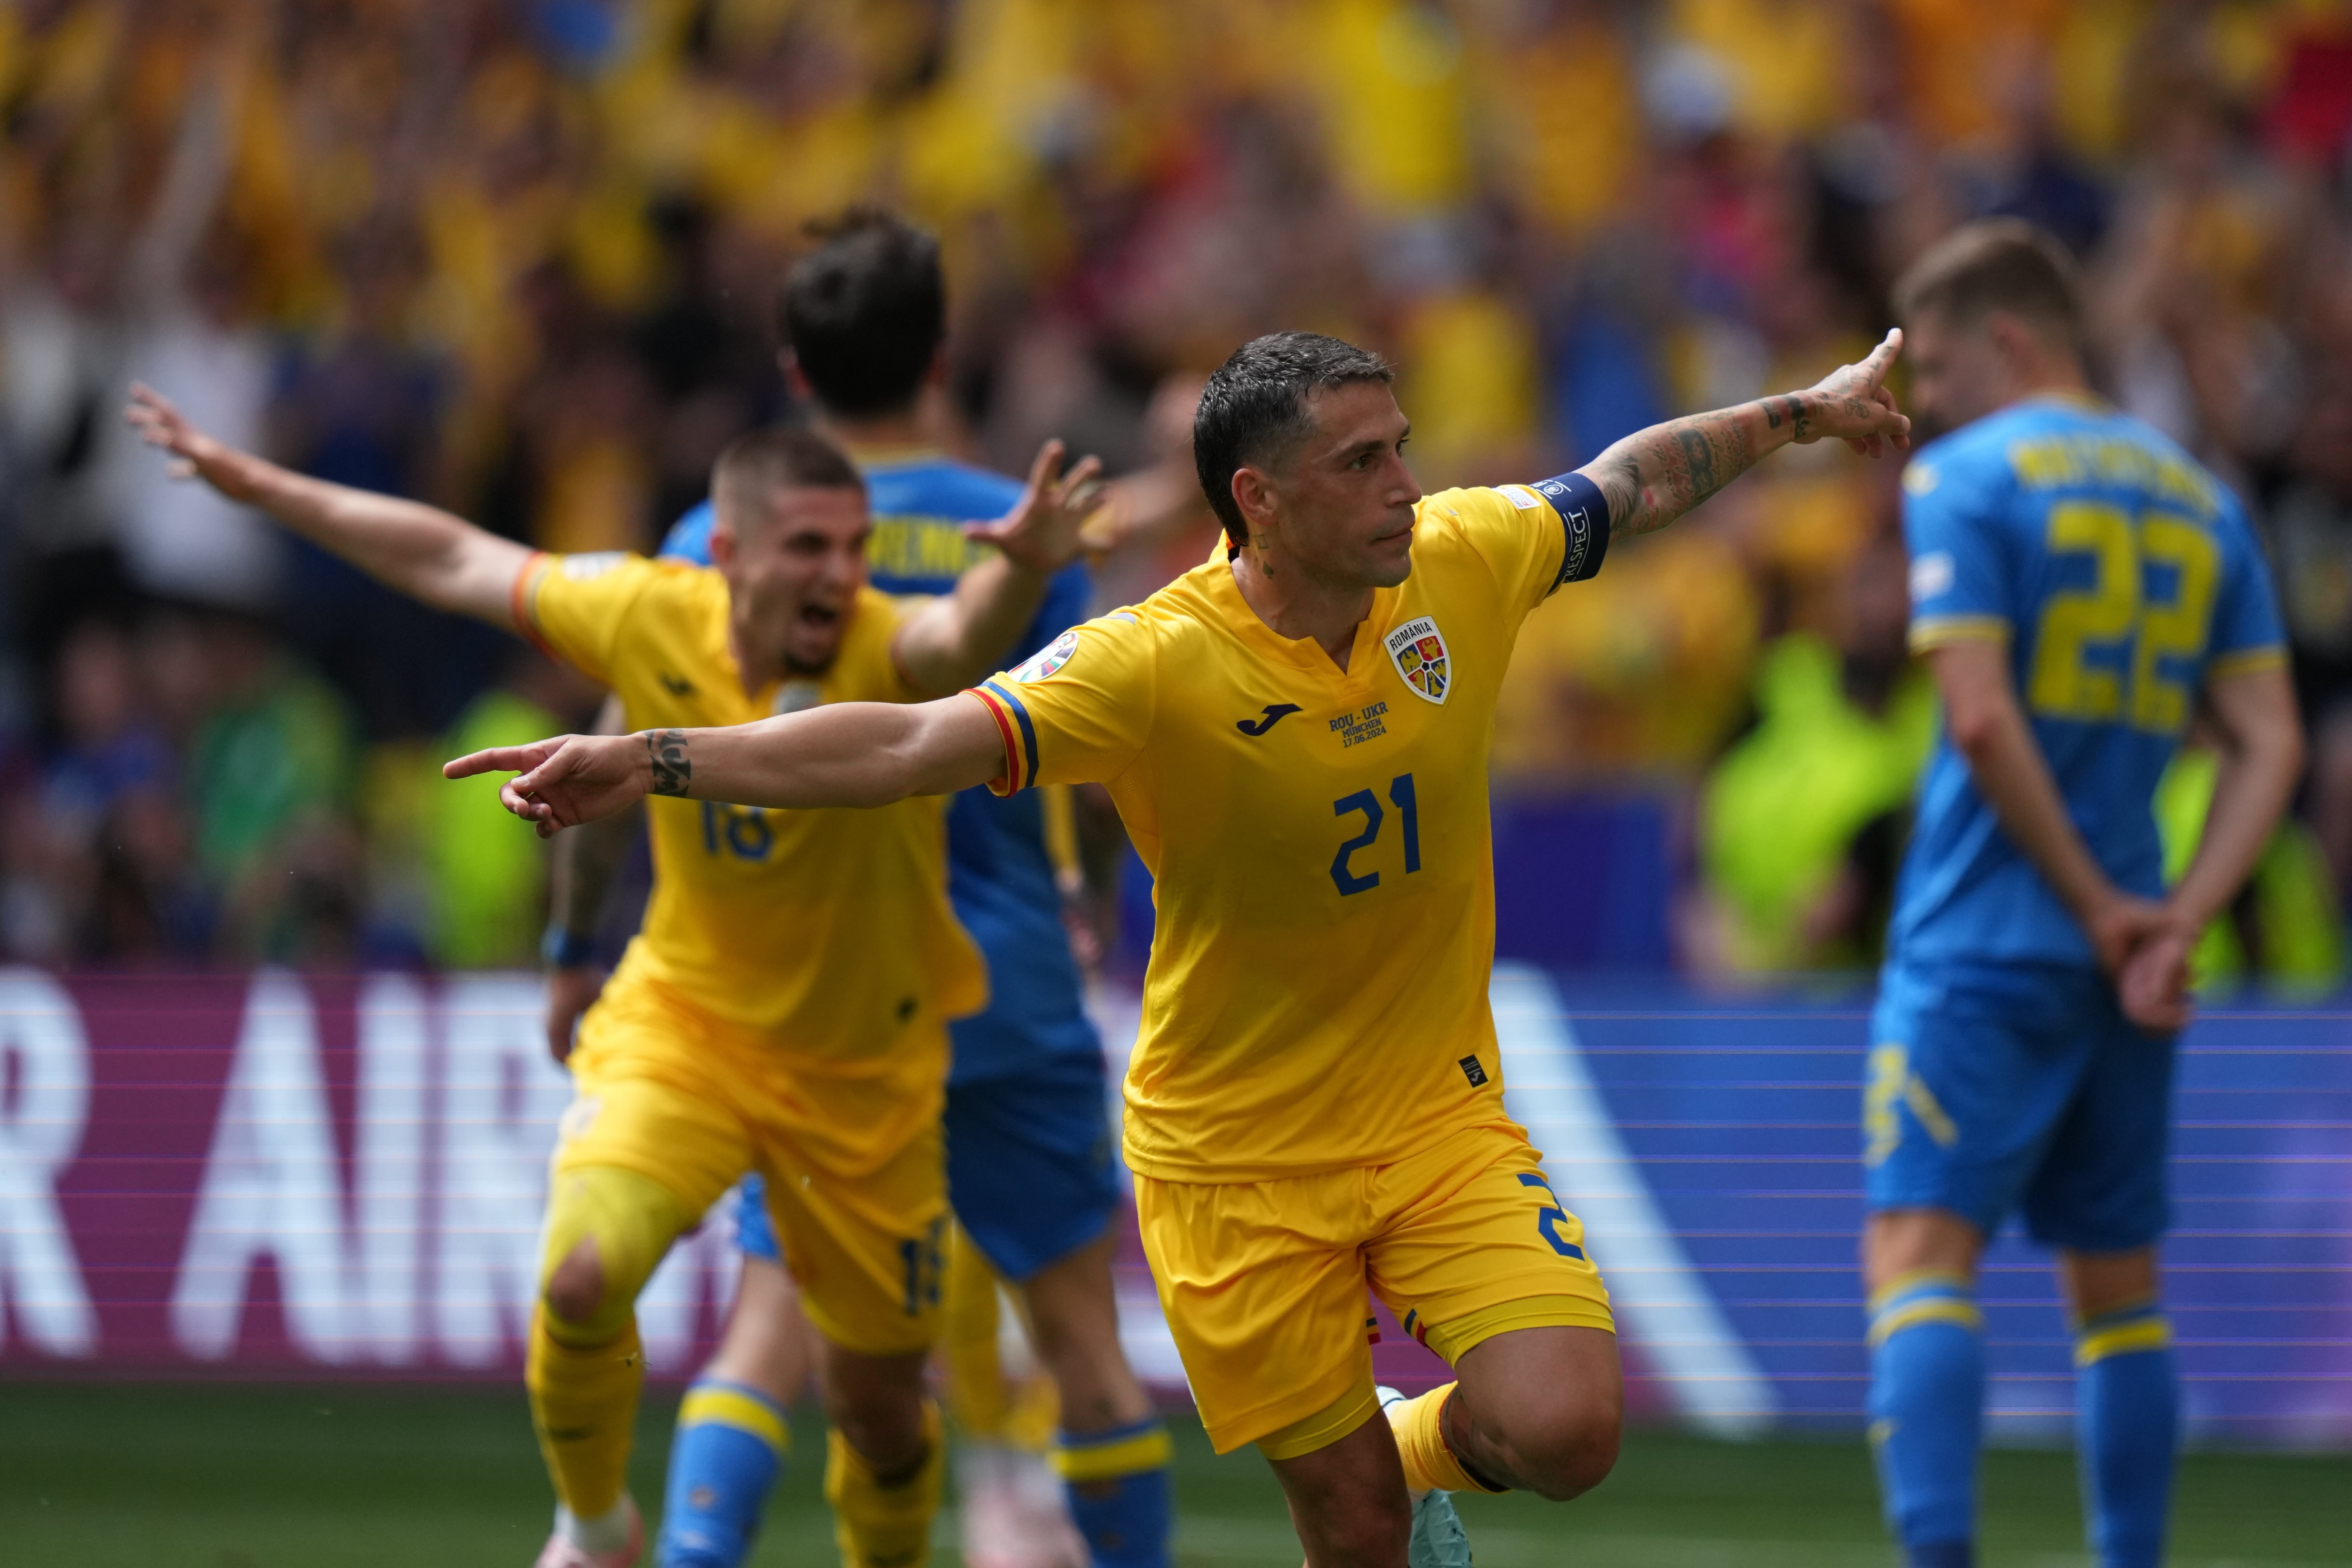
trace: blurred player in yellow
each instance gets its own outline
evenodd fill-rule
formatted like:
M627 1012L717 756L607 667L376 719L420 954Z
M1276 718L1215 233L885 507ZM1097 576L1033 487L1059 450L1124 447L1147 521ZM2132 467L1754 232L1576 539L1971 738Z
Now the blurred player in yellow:
M822 1345L822 1379L833 1426L827 1479L845 1561L855 1568L903 1568L925 1561L943 1462L939 1420L920 1381L940 1311L946 1208L940 1126L950 1021L985 1005L986 971L949 907L940 803L913 799L880 811L779 812L664 798L651 811L656 881L643 929L583 1024L571 1063L577 1094L560 1131L527 1372L535 1421L560 1501L540 1568L624 1568L641 1551L642 1527L624 1478L642 1372L633 1302L669 1245L749 1169L764 1174L773 1226ZM1013 511L969 531L998 549L944 597L898 601L866 585L866 489L849 458L816 434L779 427L739 438L716 463L712 570L619 553L551 558L424 505L312 480L213 442L152 392L136 390L130 418L187 470L425 603L520 632L616 691L635 725L730 724L836 702L908 703L957 689L1002 659L1076 548L1077 526L1096 488L1091 458L1061 477L1059 445L1048 444ZM679 752L666 759L665 796L683 795L694 760Z
M1155 881L1158 926L1127 1094L1126 1140L1148 1255L1204 1423L1220 1451L1255 1441L1275 1465L1312 1568L1401 1568L1469 1561L1445 1491L1524 1488L1563 1500L1595 1486L1614 1464L1622 1398L1610 1304L1578 1222L1555 1198L1523 1131L1507 1118L1488 994L1494 921L1486 769L1495 701L1520 621L1556 589L1597 572L1612 536L1663 527L1783 444L1835 436L1874 454L1908 434L1882 383L1899 339L1807 390L1683 419L1625 437L1581 470L1534 485L1421 493L1402 457L1409 428L1380 358L1327 337L1286 332L1244 344L1206 384L1194 423L1197 466L1230 548L1143 603L1087 623L970 694L919 706L846 705L730 730L566 738L457 760L451 775L520 768L502 798L546 831L621 809L649 791L797 808L888 803L985 782L1006 795L1052 781L1106 783ZM1458 1381L1381 1413L1363 1329L1368 1287L1454 1367Z

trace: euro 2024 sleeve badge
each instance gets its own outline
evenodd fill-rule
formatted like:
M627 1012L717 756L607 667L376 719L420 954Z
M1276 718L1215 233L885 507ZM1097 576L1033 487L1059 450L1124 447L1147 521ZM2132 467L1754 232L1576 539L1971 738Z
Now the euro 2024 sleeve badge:
M1444 703L1450 685L1450 658L1443 637L1433 618L1421 616L1396 627L1384 638L1388 654L1404 682L1416 695L1433 703Z

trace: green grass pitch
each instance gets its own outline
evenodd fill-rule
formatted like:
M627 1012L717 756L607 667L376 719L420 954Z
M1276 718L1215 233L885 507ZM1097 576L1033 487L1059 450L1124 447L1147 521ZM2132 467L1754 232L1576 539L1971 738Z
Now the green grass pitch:
M543 1535L550 1504L519 1389L0 1384L0 1559L8 1563L129 1568L527 1568ZM1466 1499L1462 1507L1480 1568L1879 1568L1894 1562L1878 1525L1867 1453L1855 1442L1724 1444L1654 1431L1633 1435L1614 1477L1596 1494L1566 1507L1521 1497ZM2352 1563L2352 1456L2302 1457L2205 1452L2184 1462L2177 1515L2175 1568L2293 1568ZM1179 1419L1180 1561L1189 1568L1299 1563L1277 1489L1255 1455L1213 1458L1197 1426ZM2058 1452L1998 1451L1988 1458L1986 1568L2052 1568L2083 1563L2071 1457ZM821 1432L805 1415L755 1561L762 1568L830 1568L835 1562L819 1489ZM633 1479L640 1501L657 1502L672 1399L655 1396L647 1401ZM943 1547L933 1563L950 1568L956 1554Z

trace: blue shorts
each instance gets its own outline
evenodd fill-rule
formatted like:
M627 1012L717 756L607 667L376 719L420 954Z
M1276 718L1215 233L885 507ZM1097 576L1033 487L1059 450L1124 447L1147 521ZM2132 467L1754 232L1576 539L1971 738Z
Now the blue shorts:
M949 1085L945 1116L949 1194L959 1223L1003 1277L1018 1283L1103 1235L1120 1199L1106 1105L1107 1073L1099 1053L1055 1056L1014 1075ZM759 1176L751 1173L737 1189L737 1244L746 1255L776 1262L780 1258Z
M738 1185L735 1198L736 1245L745 1255L772 1263L781 1263L781 1253L765 1200L763 1178L757 1173L744 1174Z
M1891 963L1882 978L1864 1098L1865 1192L1871 1211L1932 1206L1958 1214L1991 1237L2012 1209L2021 1211L2029 1235L2045 1246L2092 1252L2126 1251L2155 1243L2168 1225L2167 1156L2176 1039L2146 1035L2123 1017L2111 984L2095 971L2055 965L1907 966Z

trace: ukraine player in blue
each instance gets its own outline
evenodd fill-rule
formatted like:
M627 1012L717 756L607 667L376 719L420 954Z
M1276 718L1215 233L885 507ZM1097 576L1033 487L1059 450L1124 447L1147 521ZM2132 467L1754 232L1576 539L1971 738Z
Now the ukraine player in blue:
M1109 1259L1117 1203L1101 1043L1085 1014L1039 797L1032 791L1008 800L974 788L954 797L948 815L950 899L989 963L992 998L988 1011L955 1024L946 1118L950 1197L963 1233L1024 1296L1037 1349L1060 1394L1062 1429L1052 1458L1096 1568L1166 1568L1171 1523L1168 1437L1119 1348ZM945 307L937 247L930 237L884 214L851 212L787 274L778 306L788 375L863 471L874 521L868 552L871 585L889 594L946 594L977 557L962 524L1003 516L1023 494L1020 481L952 460L925 447L918 403L940 381ZM706 1375L683 1405L667 1492L661 1561L666 1568L729 1568L742 1558L781 1460L782 1402L742 1380ZM1076 564L1060 575L1008 663L1025 658L1090 612L1087 570ZM778 1256L755 1175L740 1194L738 1235L746 1255L774 1264ZM706 500L673 526L661 553L706 563L713 510Z
M2155 1253L2167 1223L2166 1151L2175 1037L2188 1020L2187 957L2196 934L2237 892L2294 784L2302 749L2273 589L2251 527L2231 493L2164 436L2090 395L2080 354L2081 316L2072 263L2054 241L2022 224L1993 220L1963 228L1925 255L1897 288L1918 419L1947 433L1918 451L1904 478L1916 647L1932 665L1946 713L1903 870L1875 1016L1864 1103L1872 1427L1887 1515L1913 1568L1957 1568L1973 1562L1975 1479L1986 1377L1974 1279L1982 1246L2015 1210L2036 1242L2053 1248L2076 1332L2078 1434L2089 1536L2105 1568L2148 1568L2161 1561L2179 1417L2176 1378ZM2151 801L2158 779L2200 704L2225 742L2221 781L2196 860L2168 895Z

